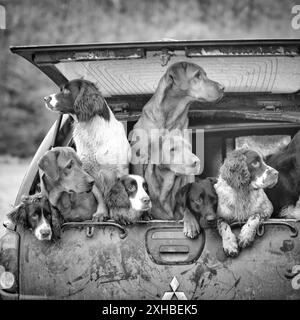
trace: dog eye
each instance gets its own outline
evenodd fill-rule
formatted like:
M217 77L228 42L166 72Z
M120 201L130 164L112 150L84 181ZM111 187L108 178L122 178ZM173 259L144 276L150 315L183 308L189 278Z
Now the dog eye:
M148 186L145 182L145 184L143 184L143 188L147 191L148 190Z
M38 218L38 215L35 211L31 216L31 218L35 219Z
M198 198L200 199L193 200L194 202L195 203L199 205L203 202L202 198Z
M196 78L201 79L202 78L202 74L201 71L198 71L195 75Z
M133 185L129 185L128 188L129 191L135 191L136 189L137 188Z
M254 161L252 164L252 165L254 168L258 168L260 166L260 162L258 161Z
M70 92L70 90L66 88L61 88L61 92L64 94L69 94Z
M73 161L71 159L70 161L66 166L65 168L70 169L71 169L73 165Z

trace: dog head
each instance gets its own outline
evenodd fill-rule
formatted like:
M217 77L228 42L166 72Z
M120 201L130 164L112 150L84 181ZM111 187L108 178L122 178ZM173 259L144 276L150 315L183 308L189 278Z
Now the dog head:
M69 147L55 147L44 154L39 161L38 165L42 172L41 176L43 185L46 191L52 190L56 192L78 193L89 192L92 190L94 183L94 179L87 173L83 170L81 161L79 159L75 151Z
M201 218L205 219L208 224L212 224L216 222L216 214L218 199L213 184L216 180L214 182L212 178L207 178L194 183L189 183L182 187L178 192L176 198L177 204L183 208L183 209L187 208L195 215L200 219Z
M195 175L199 174L200 170L200 159L196 155L192 153L192 147L190 143L183 135L179 130L173 130L168 132L163 136L159 138L159 146L151 145L151 159L158 159L159 163L163 166L168 168L177 174L190 175ZM156 153L160 154L158 157Z
M223 179L233 188L238 189L245 187L251 187L255 189L270 187L274 186L277 182L278 178L278 171L273 168L269 166L265 163L260 155L255 151L247 149L238 149L231 152L226 159L224 163L220 169L220 174Z
M32 230L33 234L39 241L48 240L59 238L61 230L60 228L62 221L60 221L60 215L56 209L52 208L49 202L46 197L40 194L34 194L36 195L23 196L21 203L12 210L7 216L14 224L21 226L26 229Z
M221 99L223 95L225 87L219 83L208 78L206 73L201 67L196 64L189 62L179 62L175 63L169 67L164 77L165 81L167 82L166 87L167 92L171 87L174 91L183 92L188 96L200 101L207 102L214 102Z
M65 84L61 89L59 93L54 94L44 97L45 104L47 108L53 111L69 114L75 116L77 120L82 122L91 120L96 114L108 121L110 118L110 113L109 108L105 100L98 89L97 89L96 85L89 81L81 79L75 79Z
M138 175L125 175L119 179L109 192L106 200L108 207L132 208L134 210L138 212L143 212L151 210L151 202L150 198L148 194L148 187L146 182L144 178Z

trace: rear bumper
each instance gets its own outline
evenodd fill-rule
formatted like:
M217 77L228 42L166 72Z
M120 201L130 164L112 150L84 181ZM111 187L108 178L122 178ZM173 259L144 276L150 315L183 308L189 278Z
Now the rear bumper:
M19 294L14 294L8 293L4 291L1 288L0 290L0 300L19 300Z

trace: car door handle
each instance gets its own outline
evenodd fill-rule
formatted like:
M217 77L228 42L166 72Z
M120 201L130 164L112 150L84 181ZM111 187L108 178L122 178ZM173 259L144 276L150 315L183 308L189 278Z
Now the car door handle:
M189 248L188 246L176 245L171 245L169 246L163 245L159 248L159 252L163 254L166 253L183 254L188 254L189 252Z
M182 226L163 227L159 227L155 227L148 229L145 236L146 248L151 260L157 264L164 265L176 265L191 264L198 260L204 248L205 242L205 233L204 229L196 239L191 239L184 236Z

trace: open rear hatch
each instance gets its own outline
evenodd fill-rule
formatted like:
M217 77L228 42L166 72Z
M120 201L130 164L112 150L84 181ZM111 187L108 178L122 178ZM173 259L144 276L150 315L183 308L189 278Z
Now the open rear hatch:
M210 78L224 84L226 88L224 98L216 104L200 104L196 102L191 106L191 117L237 118L263 120L300 122L298 114L300 102L299 94L300 84L300 40L275 40L243 41L187 41L105 44L67 45L36 46L26 47L12 47L11 51L25 58L36 66L59 86L70 80L77 78L82 78L95 82L116 112L120 111L120 117L124 116L135 120L138 112L153 93L160 78L171 64L180 61L189 61L198 64L204 68Z

